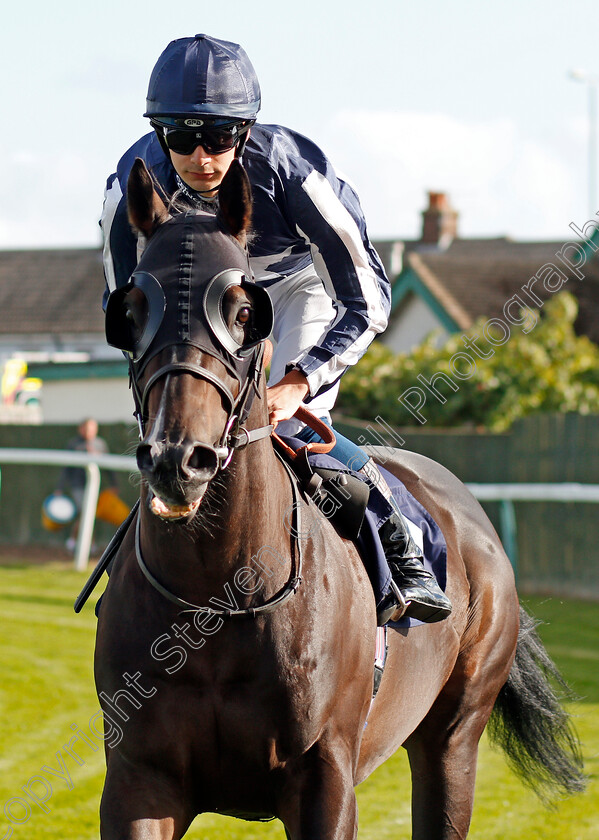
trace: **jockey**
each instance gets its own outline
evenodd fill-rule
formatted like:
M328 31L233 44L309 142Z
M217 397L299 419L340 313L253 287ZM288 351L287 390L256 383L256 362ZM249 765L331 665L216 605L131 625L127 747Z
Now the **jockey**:
M274 306L274 348L267 394L270 422L277 425L277 432L307 441L316 439L314 432L293 418L301 403L328 424L343 372L363 355L375 335L385 330L390 306L390 285L379 258L369 240L359 200L351 185L339 176L321 150L308 139L282 126L255 123L261 101L259 84L253 67L241 46L200 34L171 42L158 59L149 82L146 112L153 130L135 143L123 156L107 183L101 223L104 237L104 267L108 293L128 282L143 250L144 238L133 233L127 219L126 194L127 177L136 157L143 159L166 198L176 193L195 208L216 213L220 183L234 157L241 159L251 182L253 199L252 237L248 248L256 283L268 289ZM451 604L423 564L421 556L378 468L358 446L339 435L331 456L365 475L369 483L385 496L393 512L380 534L392 577L390 592L376 608L380 624L398 617L409 601L405 615L427 622L439 621L451 613Z

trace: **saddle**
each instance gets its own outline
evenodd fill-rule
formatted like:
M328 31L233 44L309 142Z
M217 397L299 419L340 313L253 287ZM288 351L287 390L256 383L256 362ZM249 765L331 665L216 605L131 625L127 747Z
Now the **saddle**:
M300 487L315 503L323 515L329 518L341 536L354 542L370 579L377 605L384 598L388 591L391 574L379 534L381 528L389 517L389 503L378 492L371 492L371 484L328 454L336 442L333 430L302 407L295 416L315 430L325 443L305 443L300 440L272 435L276 450L297 476ZM391 490L395 502L406 518L412 534L423 554L425 568L434 574L441 588L445 589L447 548L441 529L432 517L396 477L379 465L380 471ZM405 616L393 626L414 626L422 622Z
M335 437L332 429L301 406L295 416L318 433L324 442L320 443L307 443L292 437L283 437L273 434L273 443L278 454L284 459L295 475L304 494L314 502L324 516L331 521L340 535L345 538L353 541L357 540L363 523L370 496L370 486L359 478L349 469L342 466L327 466L318 463L318 456L326 456L335 445Z

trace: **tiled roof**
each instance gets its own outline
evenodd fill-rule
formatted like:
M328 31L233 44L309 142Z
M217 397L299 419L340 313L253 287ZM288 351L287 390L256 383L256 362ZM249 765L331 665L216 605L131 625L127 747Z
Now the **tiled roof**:
M495 239L456 239L445 251L426 248L415 242L405 243L404 268L411 267L428 290L461 328L466 328L479 317L502 317L504 304L516 293L531 306L535 305L522 289L545 264L552 263L570 278L563 288L573 293L579 301L579 314L575 325L578 333L587 335L599 344L599 257L595 254L581 269L585 279L580 280L565 268L555 254L563 247L564 242L518 242L505 238ZM552 296L552 292L545 289L542 280L538 280L531 288L535 295L544 302Z
M101 302L104 285L101 252L98 248L74 249L0 251L0 335L42 333L59 334L104 333L104 320Z
M104 282L100 249L95 248L0 251L0 335L42 333L51 334L104 333L104 325L101 304ZM564 269L555 255L563 242L519 242L501 239L457 239L444 251L424 248L417 242L405 242L404 268L410 266L460 328L466 329L477 318L502 317L504 303L515 293L527 300L521 289L542 266L551 262ZM599 344L599 256L595 255L582 269L585 276L582 281L572 277L564 287L579 299L579 312L576 329ZM533 286L535 294L544 301L552 296L539 281ZM392 243L375 243L383 256L384 248Z

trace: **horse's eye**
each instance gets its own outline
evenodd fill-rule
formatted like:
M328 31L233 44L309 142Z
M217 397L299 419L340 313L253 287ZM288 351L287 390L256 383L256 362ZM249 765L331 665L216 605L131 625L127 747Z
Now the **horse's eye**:
M239 311L237 315L237 322L242 325L246 325L250 321L252 309L248 306L243 306Z
M133 311L131 308L127 308L125 312L125 318L130 321L134 321L135 320Z

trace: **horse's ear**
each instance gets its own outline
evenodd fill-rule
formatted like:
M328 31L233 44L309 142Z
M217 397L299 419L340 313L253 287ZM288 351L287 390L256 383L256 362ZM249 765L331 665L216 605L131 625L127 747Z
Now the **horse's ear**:
M153 181L144 161L140 158L136 158L129 175L127 185L127 195L128 215L130 224L147 238L151 236L159 225L165 222L169 215L166 207L155 189Z
M235 159L231 164L220 185L218 194L219 202L218 218L229 232L244 245L250 228L252 207L251 187L248 176L240 162Z

